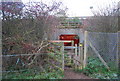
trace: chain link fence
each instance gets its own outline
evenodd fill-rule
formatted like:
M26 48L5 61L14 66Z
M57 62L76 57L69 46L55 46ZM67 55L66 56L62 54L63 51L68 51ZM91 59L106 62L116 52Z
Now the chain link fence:
M117 48L117 33L110 33L96 32L88 32L87 41L89 41L92 45L93 46L94 46L96 50L97 50L99 54L102 58L107 64L111 69L117 69L118 65L118 61ZM88 50L90 56L96 56L95 52L93 51L91 47L89 47Z

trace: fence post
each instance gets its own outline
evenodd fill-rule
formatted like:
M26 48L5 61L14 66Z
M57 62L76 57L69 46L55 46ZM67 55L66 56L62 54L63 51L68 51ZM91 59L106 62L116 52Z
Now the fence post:
M1 25L0 30L0 47L1 51L0 49L0 55L2 55L2 21L0 19L0 27ZM2 57L0 57L0 80L2 80Z
M118 77L119 79L120 77L120 31L118 31L117 40L118 41L117 46L118 44L117 49L117 57L118 55L117 59L118 69L118 74L119 72Z
M78 59L79 57L78 61L80 62L79 65L80 70L81 69L81 65L80 67L81 63L80 65L81 61L81 48L79 43L78 50Z
M64 43L62 43L61 51L62 55L62 68L64 72Z
M84 38L85 36L84 41L84 55L83 64L83 68L85 68L87 63L87 53L88 47L87 43L88 39L87 41L88 37L88 31L85 31L84 34Z
M71 42L72 46L74 46L74 41Z
M80 69L84 68L83 67L83 46L84 45L80 44L80 59L81 65Z
M117 51L118 50L117 54L118 52L117 56L118 54L118 79L120 79L120 0L118 3L118 34L117 39L118 43L117 46L118 44L117 49L118 47Z
M77 44L75 44L75 59L74 57L75 61L75 68L77 68L77 60L76 62L77 58Z

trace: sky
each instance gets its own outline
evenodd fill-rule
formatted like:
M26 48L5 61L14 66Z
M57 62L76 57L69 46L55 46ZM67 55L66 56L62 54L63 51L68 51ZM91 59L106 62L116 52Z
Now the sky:
M75 16L73 17L77 16L75 17L82 16L92 16L93 15L92 12L93 9L96 10L98 7L105 7L105 5L107 5L112 2L116 2L120 1L120 0L57 0L55 1L59 1L63 2L64 5L67 6L68 9L67 14L67 15L71 17ZM23 0L21 0L25 3L29 1L40 1L42 0ZM44 0L41 1L47 2L52 1L50 0ZM92 9L90 9L91 6L94 8Z

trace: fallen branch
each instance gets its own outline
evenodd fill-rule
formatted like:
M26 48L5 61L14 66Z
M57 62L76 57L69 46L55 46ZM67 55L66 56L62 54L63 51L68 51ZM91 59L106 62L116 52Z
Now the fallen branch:
M50 43L47 44L43 46L39 48L41 49L38 49L37 53L41 51L42 48L47 47ZM33 59L28 65L34 64L33 63L34 61L38 55L35 55Z

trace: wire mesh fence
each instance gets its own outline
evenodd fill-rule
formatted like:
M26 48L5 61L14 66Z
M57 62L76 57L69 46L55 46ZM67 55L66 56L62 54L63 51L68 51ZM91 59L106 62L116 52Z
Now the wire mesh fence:
M87 41L89 41L92 45L97 51L102 58L107 64L111 69L117 69L118 65L118 61L117 48L117 33L110 33L96 32L88 32ZM90 48L92 47L89 47L88 50L90 55L92 55L96 56L95 52Z

